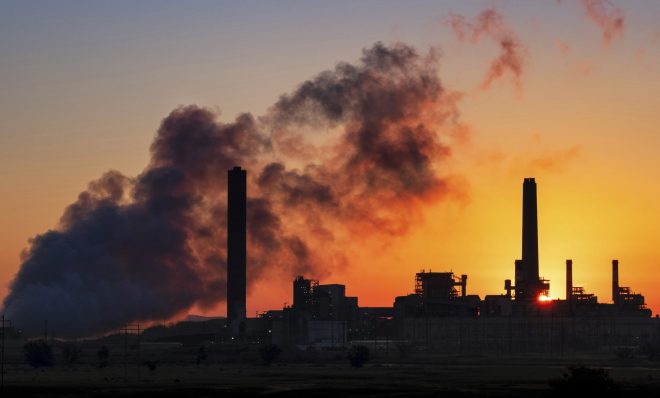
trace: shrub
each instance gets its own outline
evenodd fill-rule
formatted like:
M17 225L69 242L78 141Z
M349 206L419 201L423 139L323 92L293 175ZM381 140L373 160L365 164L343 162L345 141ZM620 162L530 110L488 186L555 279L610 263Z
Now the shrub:
M568 371L564 374L562 378L550 380L549 384L553 391L558 396L572 396L577 395L607 397L612 397L618 395L618 387L605 369L594 369L583 366L577 366L573 365L568 367Z
M208 355L206 349L204 345L201 345L198 350L196 358L196 365L198 366L202 363L206 362L208 358Z
M259 348L259 353L265 365L269 366L271 364L276 361L279 357L282 351L277 345L273 344L268 344Z
M45 340L41 339L39 340L34 340L29 342L24 345L24 351L26 362L31 366L36 368L53 366L53 358L51 346Z
M660 360L660 345L656 343L654 343L648 342L650 343L646 343L640 347L640 353L647 358L652 361L656 361Z
M65 364L70 365L75 364L78 360L82 351L75 343L67 343L62 348L62 357Z
M107 346L102 346L97 352L98 364L99 368L104 368L108 366L109 354L109 350Z
M633 349L629 347L619 347L615 352L617 359L623 362L625 362L629 361L633 359L635 355L635 353Z
M145 361L144 360L144 365L152 372L156 370L159 363L159 361L149 360Z
M353 346L349 349L347 357L352 367L359 368L363 366L369 359L369 354L370 354L369 350L366 346L360 345L356 345L358 346Z

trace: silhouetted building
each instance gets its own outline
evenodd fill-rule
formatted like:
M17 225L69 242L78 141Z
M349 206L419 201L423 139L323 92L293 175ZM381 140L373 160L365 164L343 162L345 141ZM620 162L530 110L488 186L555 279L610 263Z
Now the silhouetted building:
M227 316L228 324L235 330L241 330L246 318L246 244L247 224L246 171L237 166L228 171L227 237Z
M639 346L660 337L660 318L650 318L651 312L646 306L642 295L620 286L618 260L612 262L612 303L598 303L598 298L573 282L573 260L566 260L565 300L548 298L549 282L539 276L538 231L536 181L532 178L525 178L523 186L522 258L515 261L515 287L510 279L505 280L504 288L507 294L488 295L482 300L476 295L467 295L467 275L456 275L452 272L420 272L415 275L415 293L396 297L392 307L359 307L357 297L346 297L345 286L340 284L321 285L318 281L298 276L293 282L293 305L280 311L270 311L261 316L263 340L278 343L336 348L352 344L369 344L386 349L390 343L415 346L435 351L472 353L542 353L591 352L625 346Z
M626 315L651 316L651 310L646 307L644 295L633 292L630 287L623 287L619 286L619 264L618 260L612 260L612 275L613 297L613 302L619 314Z

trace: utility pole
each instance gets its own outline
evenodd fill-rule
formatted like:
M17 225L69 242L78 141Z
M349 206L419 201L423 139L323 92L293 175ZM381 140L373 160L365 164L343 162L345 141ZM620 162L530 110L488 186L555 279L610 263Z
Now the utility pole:
M136 364L137 368L137 374L138 382L140 379L140 335L141 331L140 324L126 324L122 330L124 335L124 359L123 363L124 367L124 380L127 381L128 353L128 336L129 332L136 334L137 338L137 347L136 345L137 353L137 360Z
M0 319L0 327L2 332L1 337L1 341L2 345L0 349L1 354L0 355L0 391L4 390L4 375L5 371L4 367L5 361L4 355L5 351L5 332L6 324L9 324L11 327L11 321L6 319L5 318L4 313Z

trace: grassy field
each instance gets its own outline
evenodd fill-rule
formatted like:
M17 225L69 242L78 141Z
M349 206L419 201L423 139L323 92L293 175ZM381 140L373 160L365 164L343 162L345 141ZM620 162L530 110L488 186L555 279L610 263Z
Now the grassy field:
M360 369L351 368L339 353L312 363L293 363L283 360L267 367L256 361L232 361L207 363L200 366L172 363L159 364L152 372L145 366L113 364L103 370L89 364L70 367L58 365L44 369L32 369L26 365L16 364L9 367L5 376L5 386L2 396L65 397L100 396L147 396L208 397L215 396L238 397L263 395L277 397L291 397L305 395L316 397L346 396L363 397L371 396L388 397L468 396L517 397L553 396L548 383L549 379L560 378L569 365L578 363L591 367L605 368L621 389L621 396L660 396L660 367L640 360L631 360L624 364L613 358L586 357L545 359L530 357L437 356L420 354L406 358L375 358Z

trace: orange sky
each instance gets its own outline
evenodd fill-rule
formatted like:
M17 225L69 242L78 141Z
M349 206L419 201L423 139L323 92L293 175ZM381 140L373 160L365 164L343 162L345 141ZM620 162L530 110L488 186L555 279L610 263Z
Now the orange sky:
M574 283L610 302L610 259L619 258L621 284L644 294L654 313L660 312L657 267L660 262L660 157L660 132L657 117L660 94L660 2L616 2L626 17L622 33L605 44L601 30L585 13L579 2L497 2L497 8L530 52L518 92L505 77L484 91L479 87L498 46L488 42L459 42L444 21L450 12L472 17L492 2L455 2L407 7L390 3L340 4L328 10L297 4L290 15L279 11L272 15L267 4L250 10L227 5L185 10L193 26L176 18L184 3L152 13L120 4L109 13L89 5L74 15L43 4L39 10L16 3L0 17L0 47L6 55L0 63L0 197L0 296L19 267L19 254L32 236L54 227L65 206L91 181L110 168L134 176L147 165L149 144L161 119L176 105L192 103L219 108L227 121L242 110L259 115L283 93L339 61L356 61L360 50L376 41L403 41L424 50L432 45L441 47L442 80L447 87L464 93L460 119L471 126L468 142L454 143L451 161L437 165L443 175L455 175L465 183L468 200L447 200L424 209L424 220L407 235L382 246L367 241L348 266L320 282L347 284L347 294L359 296L360 305L391 305L395 296L412 292L414 273L424 269L468 274L468 292L481 295L503 293L503 279L513 278L513 262L521 253L521 194L523 177L537 178L539 201L540 273L551 281L551 296L563 298L565 258L574 259ZM291 275L273 273L253 287L248 300L248 313L275 308L291 300ZM210 314L225 312L221 305Z

